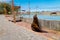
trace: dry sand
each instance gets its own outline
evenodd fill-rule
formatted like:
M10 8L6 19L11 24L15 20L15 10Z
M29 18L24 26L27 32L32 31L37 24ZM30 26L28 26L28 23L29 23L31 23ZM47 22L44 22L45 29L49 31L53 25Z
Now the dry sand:
M33 33L37 33L36 34L41 36L42 35L46 37L51 39L58 40L60 39L60 34L55 32L56 31L45 29L47 28L43 28L43 30L49 32L47 33L41 33L35 32ZM26 22L16 22L15 24L18 26L23 27L27 29L32 31L31 28L31 24ZM10 18L11 17L7 17L8 21Z
M24 26L19 26L12 22L10 22L3 16L5 15L0 15L0 40L50 40L42 35L36 35L35 32L31 31L30 31L26 28L22 27Z

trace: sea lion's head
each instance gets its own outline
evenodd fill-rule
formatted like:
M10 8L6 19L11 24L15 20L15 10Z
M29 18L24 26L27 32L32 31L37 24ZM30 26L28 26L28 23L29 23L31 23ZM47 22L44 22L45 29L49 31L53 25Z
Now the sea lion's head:
M35 14L33 18L33 21L36 23L38 21L37 14Z

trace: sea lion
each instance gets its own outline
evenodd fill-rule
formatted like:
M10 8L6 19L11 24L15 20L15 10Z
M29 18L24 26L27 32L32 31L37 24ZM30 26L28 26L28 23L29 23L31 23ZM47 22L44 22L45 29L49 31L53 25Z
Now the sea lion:
M38 21L37 15L34 15L32 24L31 25L32 30L34 31L41 32L42 30L41 31L41 26Z

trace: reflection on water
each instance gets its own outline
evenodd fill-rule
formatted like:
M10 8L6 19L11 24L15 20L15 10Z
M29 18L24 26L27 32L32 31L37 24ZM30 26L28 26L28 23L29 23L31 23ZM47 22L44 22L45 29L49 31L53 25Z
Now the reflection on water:
M42 15L37 15L38 19L49 20L60 20L60 16L54 16ZM31 15L21 15L22 17L27 18L33 18L34 15L30 14Z

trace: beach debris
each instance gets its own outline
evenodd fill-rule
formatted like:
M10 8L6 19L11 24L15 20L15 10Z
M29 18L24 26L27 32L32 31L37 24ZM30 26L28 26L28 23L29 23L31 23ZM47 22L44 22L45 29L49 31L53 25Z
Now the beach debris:
M37 15L35 14L33 18L33 23L32 21L31 27L33 31L41 32L42 30L41 31L41 26L38 21Z

